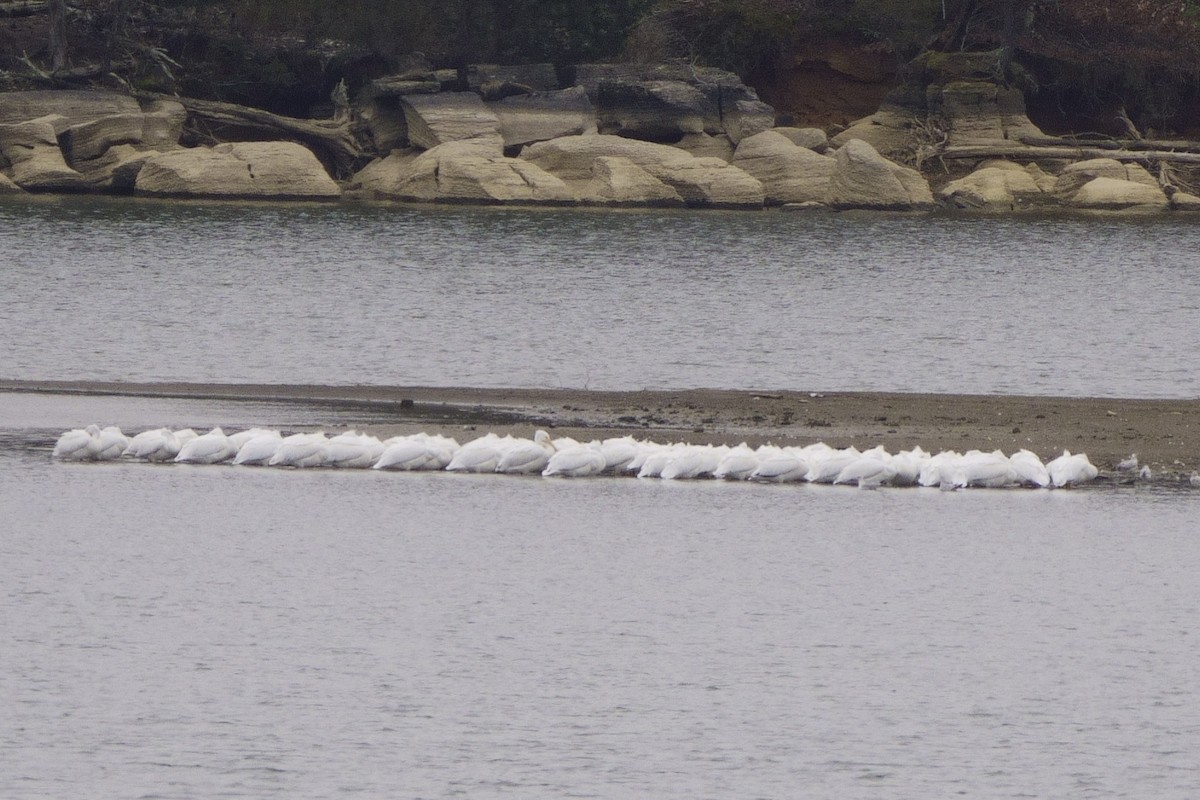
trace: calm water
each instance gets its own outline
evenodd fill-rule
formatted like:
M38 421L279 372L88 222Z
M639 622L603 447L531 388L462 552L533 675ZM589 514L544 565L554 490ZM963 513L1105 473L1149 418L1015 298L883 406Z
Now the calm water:
M1200 227L1191 220L1000 219L763 213L601 212L328 206L188 205L76 199L0 205L0 378L579 387L620 389L700 387L888 390L1161 397L1200 397L1200 358L1193 344L1200 307Z
M0 394L0 797L35 800L82 797L208 798L451 797L623 798L1198 797L1200 722L1197 705L1200 492L1151 487L1058 492L879 490L601 479L585 481L51 462L48 451L61 430L95 421L136 431L149 426L360 425L376 422L367 411L286 405ZM1193 333L1200 293L1194 225L1172 221L1020 220L187 205L73 200L0 207L0 378L630 387L696 386L894 389L1188 397L1200 395Z

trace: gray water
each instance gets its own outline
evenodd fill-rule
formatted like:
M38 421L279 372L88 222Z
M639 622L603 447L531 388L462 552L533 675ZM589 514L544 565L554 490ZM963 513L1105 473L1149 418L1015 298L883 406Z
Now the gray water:
M0 378L549 387L608 389L715 387L1162 397L1200 397L1200 359L1193 344L1200 307L1200 228L1190 219L912 217L769 213L625 212L300 205L170 204L124 200L61 200L0 204Z
M451 797L622 798L1195 797L1200 794L1197 630L1200 492L1150 485L1069 491L935 491L586 479L56 463L48 455L59 431L91 422L143 427L367 425L378 421L368 409L0 393L0 797L36 800L85 797L208 798ZM1189 397L1197 392L1195 231L1177 220L970 219L186 205L77 200L0 205L0 378L630 387L701 386L893 389Z

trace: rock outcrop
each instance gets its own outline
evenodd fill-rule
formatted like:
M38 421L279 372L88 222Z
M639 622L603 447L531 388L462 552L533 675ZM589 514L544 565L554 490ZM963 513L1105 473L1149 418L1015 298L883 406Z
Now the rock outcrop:
M381 196L403 200L461 203L514 203L569 204L578 201L575 193L561 180L527 161L506 157L486 139L470 139L440 145L409 159L393 159L391 164L380 164L359 174L358 181L364 187Z
M687 205L695 207L723 207L730 208L761 207L764 201L762 185L757 179L717 158L695 157L675 147L609 135L599 135L566 137L532 145L522 153L521 157L569 183L587 183L592 179L595 160L602 157L619 157L627 159L677 191Z
M1137 182L1107 177L1097 177L1082 186L1071 198L1070 205L1080 209L1115 211L1142 211L1147 212L1164 211L1170 209L1170 204L1164 192L1156 186L1150 186Z
M499 129L505 148L516 147L569 135L581 135L596 132L595 110L582 87L574 87L570 89L541 92L512 96L486 105L499 120Z
M91 122L108 116L140 113L142 109L137 100L128 95L102 91L75 90L5 92L0 107L0 124L12 124L54 115L61 118L56 134L71 126Z
M825 200L826 204L835 209L916 210L931 207L933 200L927 181L916 171L884 159L870 144L860 140L851 140L840 147L835 156L835 168L830 178L829 188Z
M419 148L427 150L449 142L480 138L502 141L499 118L483 101L479 95L471 92L445 92L437 94L407 95L401 98L401 107L404 111L408 142Z
M963 178L950 182L939 191L939 198L957 208L991 211L1005 211L1014 210L1023 205L1029 205L1032 200L1042 196L1043 192L1028 170L1018 165L1008 162L998 162L978 169Z
M1155 189L1159 189L1158 181L1140 164L1127 163L1108 158L1099 158L1076 162L1066 165L1057 175L1052 192L1061 199L1072 199L1082 187L1097 178L1105 178L1136 183Z
M894 155L912 152L920 145L924 123L921 115L901 107L885 103L879 110L870 116L856 121L847 128L830 139L830 144L838 148L850 141L855 140L866 142L881 154Z
M835 159L796 145L787 136L775 131L765 131L743 139L739 144L731 163L758 179L762 184L767 205L776 205L814 201L824 201L828 192L830 179L835 169Z
M18 194L23 192L23 189L11 181L7 176L0 172L0 195L11 194Z
M677 191L628 159L621 157L597 157L593 163L593 178L580 191L580 201L589 204L623 206L681 206L685 203Z
M60 116L52 115L13 124L0 124L0 155L3 159L8 176L18 186L29 191L75 191L87 188L83 178L76 170L68 166L60 149L55 129L64 128L65 119Z
M672 145L697 157L715 157L730 163L734 154L734 146L727 135L721 134L714 136L704 133L686 134Z
M336 199L342 192L310 150L298 144L287 142L244 142L218 145L212 149L192 148L155 155L143 164L136 177L135 190L138 195L179 197L271 199Z
M775 127L773 130L789 139L795 145L809 149L822 154L828 149L829 143L828 137L824 130L816 128Z

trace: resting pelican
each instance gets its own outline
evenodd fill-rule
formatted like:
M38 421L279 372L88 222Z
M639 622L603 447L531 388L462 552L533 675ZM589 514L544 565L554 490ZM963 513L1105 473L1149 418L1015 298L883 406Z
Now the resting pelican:
M674 454L661 471L660 476L664 480L681 479L691 479L712 475L715 471L723 458L729 451L729 447L716 447L709 445L699 445L697 446L686 446Z
M178 463L207 464L212 464L227 460L236 454L236 450L228 438L220 427L215 427L209 432L192 439L183 444L174 460Z
M133 437L121 455L153 462L159 462L173 459L177 456L180 449L180 444L174 433L166 427L144 431Z
M351 468L369 468L378 461L384 450L384 445L377 437L355 431L348 431L328 439L329 455L327 464L332 467Z
M298 468L311 468L325 465L329 457L329 444L323 432L300 433L285 437L279 445L277 451L267 462L268 466L288 466Z
M864 453L864 454L847 464L832 481L833 484L856 484L860 488L874 488L890 482L897 472L892 465L888 453Z
M1051 481L1047 470L1040 458L1034 453L1026 449L1021 449L1008 458L1018 482L1043 488L1049 486Z
M717 479L740 480L747 480L759 464L759 457L756 451L748 446L744 441L724 455L712 475Z
M758 465L749 476L749 480L759 482L773 482L777 483L798 482L804 479L811 469L809 462L796 450L792 448L772 448L765 453L760 453Z
M97 425L93 424L83 429L72 429L62 434L57 441L53 450L52 457L63 460L94 460L99 450L99 442L101 431Z
M509 474L528 474L539 473L545 469L556 448L547 432L540 429L536 431L533 439L515 439L503 448L503 453L495 468L495 472Z
M605 468L606 463L604 455L601 453L599 443L589 443L558 450L552 455L545 469L542 473L543 476L588 477L601 474Z
M234 465L265 466L276 453L283 441L283 437L279 431L270 430L261 433L243 442L238 451L233 461Z
M1054 459L1045 465L1052 483L1056 487L1072 486L1088 482L1097 477L1098 471L1096 467L1092 465L1085 454L1071 454L1068 450L1064 450L1062 455Z
M466 444L455 453L452 459L445 467L446 471L455 472L484 473L494 472L502 457L505 443L496 433L489 433Z

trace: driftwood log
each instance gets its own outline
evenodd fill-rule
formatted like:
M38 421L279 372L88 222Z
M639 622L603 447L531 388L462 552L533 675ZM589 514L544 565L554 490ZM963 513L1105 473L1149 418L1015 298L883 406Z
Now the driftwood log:
M1200 165L1200 152L1180 152L1169 149L1110 149L1099 147L1074 145L1036 146L1025 144L998 144L991 145L967 145L949 146L938 152L937 156L943 159L977 159L996 158L1081 160L1104 158L1148 164L1160 162L1193 165ZM1197 143L1191 143L1194 148Z
M313 149L334 167L340 177L351 173L356 165L370 155L364 149L354 131L353 121L346 117L336 120L318 120L294 118L231 103L157 94L156 99L172 100L182 104L193 120L212 127L233 126L258 130L276 137L297 140Z

